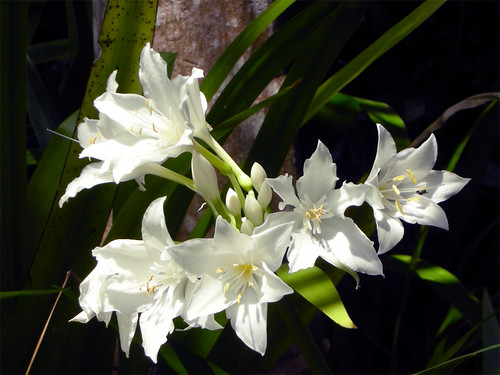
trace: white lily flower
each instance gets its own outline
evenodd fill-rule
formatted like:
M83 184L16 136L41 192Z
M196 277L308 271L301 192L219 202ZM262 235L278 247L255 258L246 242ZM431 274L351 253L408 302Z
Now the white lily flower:
M366 201L372 206L376 223L379 242L379 254L386 252L396 245L403 238L404 230L401 220L411 223L436 226L448 230L448 223L446 214L438 204L459 192L471 179L463 178L449 171L440 171L432 170L437 157L437 143L433 133L418 149L410 148L397 152L395 143L389 132L379 124L377 124L379 138L377 152L372 169L365 183L370 189L366 196Z
M304 175L297 180L297 195L292 184L292 177L287 175L272 179L265 179L272 188L283 200L278 206L281 210L288 205L293 207L293 211L286 211L270 214L267 218L264 226L274 225L288 222L294 223L294 230L292 234L292 242L288 251L287 256L291 273L304 269L312 267L318 257L349 273L358 280L356 272L378 275L382 274L382 265L374 249L373 244L351 219L343 215L348 206L363 204L367 187L350 183L344 183L340 189L335 189L335 185L338 179L336 173L336 166L333 162L330 152L324 144L318 141L317 148L310 158L304 162ZM254 229L257 233L259 228Z
M226 310L226 315L239 338L250 348L264 355L267 344L267 303L278 301L285 295L294 291L273 273L280 267L291 233L291 225L287 224L272 227L251 236L240 233L219 215L216 222L214 238L189 240L167 249L175 261L191 274L201 278L200 283L193 293L185 315L187 320Z
M98 247L92 251L98 262L94 269L81 284L79 302L83 311L71 320L85 323L94 317L108 324L114 311L117 315L122 350L128 355L130 346L138 321L140 326L145 353L156 363L159 347L167 341L167 335L174 330L173 319L184 313L184 301L190 297L186 290L192 290L193 286L181 267L164 250L165 246L174 245L166 227L163 211L164 196L153 201L145 213L142 225L143 240L115 240L103 247ZM210 317L205 317L205 327L212 329L221 327Z
M94 101L94 105L99 111L99 120L85 119L78 129L78 139L83 149L80 158L90 157L101 161L89 165L83 170L81 176L73 181L60 201L60 207L68 199L74 196L80 191L102 183L113 182L117 183L134 179L142 186L145 174L156 174L157 166L162 164L166 159L178 156L182 153L193 149L193 136L212 141L205 118L205 113L207 106L206 98L199 90L198 79L203 77L203 70L194 68L191 76L178 76L172 80L168 79L166 62L147 43L140 56L139 79L143 88L143 95L117 93L116 71L109 76L106 92Z

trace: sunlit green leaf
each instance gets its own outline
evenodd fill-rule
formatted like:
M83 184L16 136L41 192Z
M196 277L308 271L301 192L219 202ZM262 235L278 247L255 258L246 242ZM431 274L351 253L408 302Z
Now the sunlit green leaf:
M340 296L331 280L321 269L314 267L303 270L293 273L288 273L288 265L283 265L276 273L297 292L338 324L346 328L357 328L349 316L342 301Z
M459 279L450 272L443 268L420 259L416 261L415 266L416 275L439 293L443 295L454 306L471 322L476 323L481 320L481 309L479 301L469 292ZM408 272L408 265L412 262L412 258L407 255L400 255L398 254L384 260L384 266L392 270L403 272Z

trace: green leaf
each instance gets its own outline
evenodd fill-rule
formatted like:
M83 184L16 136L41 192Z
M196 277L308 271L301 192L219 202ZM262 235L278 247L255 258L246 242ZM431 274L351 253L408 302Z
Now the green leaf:
M365 112L374 123L380 123L390 132L394 139L399 150L408 146L410 142L406 131L406 127L404 122L401 118L389 105L385 103L352 96L341 93L337 93L329 100L327 104L317 112L313 119L338 125L341 124L349 125L361 112Z
M55 135L51 139L46 150L32 176L28 185L27 193L28 211L27 219L29 234L29 251L32 256L37 248L59 188L59 180L64 167L65 160L60 156L67 154L71 143L68 139ZM78 115L78 111L76 111L61 123L61 125L55 131L64 136L71 136L75 128Z
M264 166L269 175L273 176L277 174L306 113L313 96L326 75L331 65L361 21L369 2L359 2L341 1L338 7L331 11L310 35L309 39L294 62L282 86L283 88L294 84L300 80L289 94L273 103L270 108L244 165L248 169L255 160Z
M164 51L160 52L159 52L164 61L167 63L167 74L169 78L171 78L173 71L176 57L178 56L178 53Z
M485 347L489 347L500 344L500 334L498 321L496 318L489 295L486 290L483 291L482 306L482 317L484 322L481 326L482 346ZM485 374L490 374L498 372L500 361L500 349L492 350L483 353L482 364L482 372Z
M70 58L70 53L69 51L70 47L70 43L69 39L60 39L41 43L33 44L29 47L28 54L29 58L34 65L38 64L60 60Z
M431 368L426 369L422 371L415 373L415 375L434 374L450 374L463 362L467 360L476 356L476 355L500 348L500 344L496 344L476 351L471 353L466 354L452 359Z
M245 28L228 47L216 62L201 84L200 89L205 95L208 102L216 92L240 57L262 32L282 13L295 1L293 0L276 0L269 7L256 18Z
M8 291L4 291L0 292L0 299L9 298L13 298L23 296L31 296L47 294L52 294L62 292L67 290L69 289L59 288L54 288L56 289L33 290Z
M248 108L260 94L272 79L276 77L285 66L300 53L311 32L318 26L318 22L322 20L331 10L337 6L336 2L315 2L288 22L260 46L240 69L227 85L212 107L207 116L207 121L215 130L218 124Z
M288 273L288 265L283 265L277 272L278 276L289 285L297 292L324 313L331 319L343 327L348 328L356 328L355 324L351 320L339 295L335 286L331 280L321 269L314 267L303 270L293 273Z
M415 262L415 268L416 275L444 297L463 314L465 318L474 323L478 323L481 319L481 309L479 301L470 293L457 277L450 272L443 268L418 258ZM392 270L405 273L408 272L408 267L412 261L412 256L396 254L386 259L384 263L385 267Z
M368 67L372 63L407 36L444 4L445 0L427 0L412 12L385 33L367 48L336 73L323 83L316 93L308 110L303 122L306 122L325 105L332 96L338 92Z
M89 251L100 243L108 218L113 199L115 187L109 184L81 193L60 209L57 204L58 198L65 190L68 183L79 174L86 161L78 158L81 148L78 144L72 143L59 182L58 195L53 203L35 256L24 289L45 289L48 285L59 284L65 271L72 268L77 275L86 276L95 263ZM146 42L152 40L156 15L156 1L109 1L99 40L103 50L100 59L94 63L79 117L80 122L85 117L96 118L97 114L93 106L93 100L105 91L107 76L118 67L118 80L120 90L130 92L142 92L137 77L137 73L140 53ZM51 299L40 295L36 299L32 297L20 297L5 329L2 333L2 346L3 370L10 372L23 372L28 362L51 305ZM79 364L66 360L81 353L66 351L66 346L61 346L69 329L66 321L77 312L78 307L71 301L62 298L57 308L58 314L50 321L54 329L47 332L32 371L47 372L50 366L57 368L59 372L72 372ZM94 349L100 345L107 346L109 341L96 343L94 339L92 343ZM82 330L77 334L84 336L90 334L91 330ZM72 340L85 342L84 337L72 337ZM61 347L61 351L54 351L56 347ZM86 350L80 346L79 352ZM18 327L22 327L22 335Z
M26 175L26 72L27 2L0 1L0 31L2 38L0 45L0 125L0 146L1 152L0 167L2 175L1 194L1 236L1 284L3 289L15 290L21 288L26 273L29 266L30 257L27 251L26 216L26 190L27 186ZM4 326L9 312L12 307L11 303L2 303L2 327Z

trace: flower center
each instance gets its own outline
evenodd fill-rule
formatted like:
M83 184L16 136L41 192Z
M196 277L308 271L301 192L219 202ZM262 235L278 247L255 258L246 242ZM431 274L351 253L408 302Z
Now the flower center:
M304 228L309 229L314 234L321 234L321 217L329 214L329 212L323 208L323 204L318 207L315 206L304 212L304 216L303 220ZM326 216L329 217L331 216Z
M255 266L247 263L245 264L233 264L230 269L225 270L222 268L217 269L215 273L220 274L219 279L224 282L224 296L228 291L236 296L237 303L240 303L242 297L247 287L256 289L256 282L253 274L262 275L262 270Z
M185 278L184 274L181 271L177 265L170 262L166 262L165 264L161 264L155 263L150 267L151 274L149 278L143 283L139 287L140 292L145 289L146 296L149 297L159 291L160 293L167 288L171 286L175 286Z
M420 196L427 193L427 186L419 184L412 170L411 169L407 169L405 174L394 177L392 180L387 181L379 187L380 191L388 201L393 201L397 210L400 214L404 215L402 203L414 201L418 201ZM406 184L407 178L411 181L411 184L407 183Z

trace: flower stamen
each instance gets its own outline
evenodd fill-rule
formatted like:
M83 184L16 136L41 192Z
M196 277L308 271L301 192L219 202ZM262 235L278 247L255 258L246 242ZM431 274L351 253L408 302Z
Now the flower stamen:
M395 177L394 176L393 181L402 181L407 177L404 175L400 175Z
M404 213L402 209L401 203L397 200L396 199L395 204L397 209L400 213L400 214L404 215Z
M401 195L401 193L397 186L393 184L392 187L392 188L396 193L397 195Z
M411 169L407 169L406 171L410 178L413 184L417 184L417 181L415 176Z

